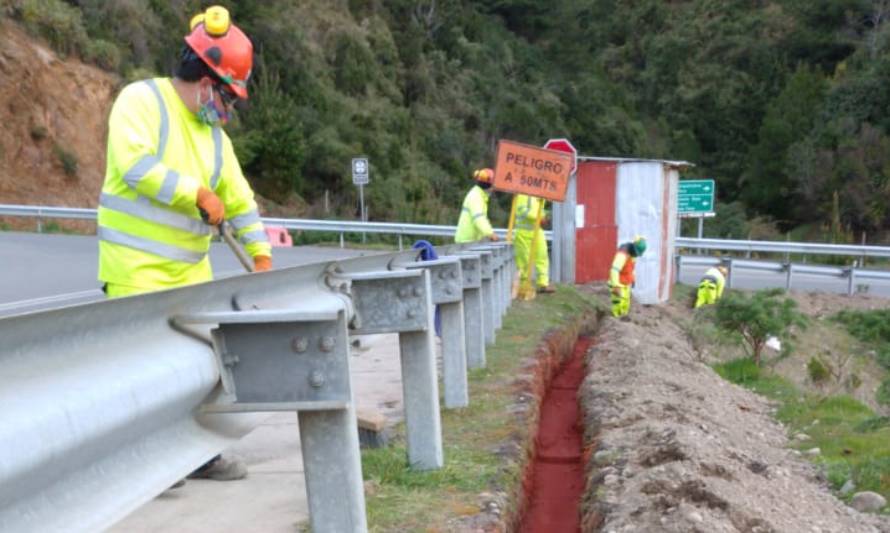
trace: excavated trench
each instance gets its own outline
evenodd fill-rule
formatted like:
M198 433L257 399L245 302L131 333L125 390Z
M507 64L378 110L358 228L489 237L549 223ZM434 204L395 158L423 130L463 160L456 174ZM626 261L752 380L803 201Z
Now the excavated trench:
M540 406L537 430L535 434L533 458L526 468L524 487L525 504L521 512L518 530L523 533L559 533L580 531L580 512L579 507L585 484L585 457L583 439L583 418L579 408L578 391L585 377L585 356L593 341L593 337L582 335L577 338L570 356L556 368L550 367L553 379L542 378L547 383ZM549 369L546 364L541 371Z

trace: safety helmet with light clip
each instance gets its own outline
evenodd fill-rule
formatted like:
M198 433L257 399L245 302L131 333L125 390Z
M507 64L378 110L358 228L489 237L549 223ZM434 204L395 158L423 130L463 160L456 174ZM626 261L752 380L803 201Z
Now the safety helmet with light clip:
M493 180L494 175L494 171L489 168L482 168L484 169L479 169L473 172L473 179L478 182L490 184Z
M204 12L193 17L190 22L190 32L185 38L186 43L223 82L226 86L237 98L248 99L247 83L251 73L253 60L253 47L251 41L238 27L231 23L228 10L220 6L211 6Z
M635 250L636 256L642 256L647 248L647 244L646 239L642 236L638 235L634 237L632 244Z

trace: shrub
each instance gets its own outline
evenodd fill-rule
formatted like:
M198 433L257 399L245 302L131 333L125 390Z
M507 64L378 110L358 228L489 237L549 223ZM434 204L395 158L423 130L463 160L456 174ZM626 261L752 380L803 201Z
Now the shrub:
M35 125L31 127L30 132L31 138L36 141L39 141L47 137L48 131L46 127L41 125Z
M76 176L78 169L78 161L77 156L73 153L68 151L59 145L57 143L54 147L54 152L59 160L66 175L73 177Z
M810 378L814 383L821 383L827 380L831 374L827 364L818 358L814 357L811 357L808 363L807 367Z
M57 52L66 55L83 50L88 40L87 34L83 24L81 11L65 2L58 0L23 0L17 7L16 14L30 31L44 37Z
M791 326L806 327L806 319L796 308L796 302L787 298L779 298L782 290L763 290L749 296L739 292L731 292L718 301L714 317L716 324L722 329L740 334L750 357L759 366L764 345L770 336L775 336L781 339L784 344L789 341Z
M876 393L876 399L879 404L884 405L890 405L890 378L885 378L879 387Z
M95 39L88 42L85 47L84 54L84 59L93 63L102 68L109 70L116 71L120 65L121 61L121 52L117 46L113 43L102 39Z

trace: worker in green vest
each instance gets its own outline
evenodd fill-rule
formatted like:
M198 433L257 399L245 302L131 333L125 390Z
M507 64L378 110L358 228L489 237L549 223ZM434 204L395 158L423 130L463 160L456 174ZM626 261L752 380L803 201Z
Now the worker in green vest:
M208 255L212 228L227 220L253 260L255 271L271 270L271 247L259 215L253 192L242 172L230 139L222 128L232 112L235 102L248 99L247 82L253 65L253 49L250 39L230 21L227 9L216 5L193 18L173 77L138 81L123 87L110 112L106 173L99 200L98 219L99 257L98 276L108 297L122 297L212 280ZM241 479L248 473L243 463L217 455L189 476L220 480Z
M515 200L516 204L515 221L514 254L520 277L520 287L527 283L528 267L534 241L536 285L538 293L551 293L555 292L549 282L549 260L547 244L544 231L540 226L536 227L539 208L542 213L542 220L546 218L546 200L523 194L518 194Z
M695 308L699 308L705 305L711 305L716 303L722 296L724 291L728 269L723 265L709 268L701 279L696 295Z
M463 202L455 236L455 243L462 243L475 242L486 238L492 241L498 240L488 217L488 208L494 174L493 170L489 168L483 168L473 172L473 177L475 184L466 195Z

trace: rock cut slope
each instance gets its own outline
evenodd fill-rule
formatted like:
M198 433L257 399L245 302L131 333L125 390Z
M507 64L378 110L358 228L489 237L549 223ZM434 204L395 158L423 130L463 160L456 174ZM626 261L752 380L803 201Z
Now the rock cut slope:
M67 206L72 207L95 207L104 176L107 121L108 112L120 82L111 74L72 58L63 59L10 21L0 21L0 123L4 125L0 130L0 203Z

